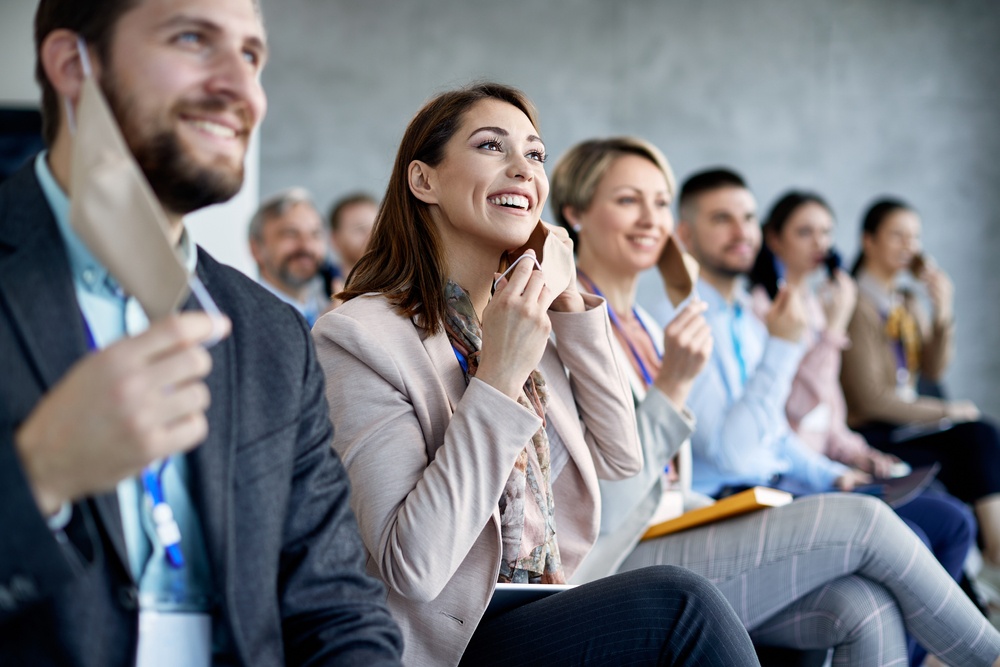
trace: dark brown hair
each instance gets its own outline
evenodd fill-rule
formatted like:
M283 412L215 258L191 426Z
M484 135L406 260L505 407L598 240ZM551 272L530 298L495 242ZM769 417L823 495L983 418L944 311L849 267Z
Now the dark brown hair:
M447 278L439 240L427 205L410 192L408 170L414 159L435 167L443 160L445 146L457 130L467 112L480 101L493 99L511 104L526 115L534 127L538 128L534 106L521 91L503 84L484 82L440 94L428 102L409 123L397 153L386 192L378 213L367 250L349 275L346 288L336 296L344 301L372 292L384 294L402 316L417 317L418 325L428 333L435 333L441 327L446 309L445 288Z
M332 205L327 218L328 226L331 232L335 232L339 229L340 223L340 219L346 209L359 204L371 204L378 208L378 201L372 196L365 192L355 192L344 196L339 199Z
M35 16L35 46L36 56L35 77L42 90L42 133L46 144L51 146L57 134L60 112L60 98L46 76L41 57L41 47L48 35L58 29L67 29L80 35L88 45L94 48L102 62L106 62L115 25L125 13L139 4L140 0L41 0Z

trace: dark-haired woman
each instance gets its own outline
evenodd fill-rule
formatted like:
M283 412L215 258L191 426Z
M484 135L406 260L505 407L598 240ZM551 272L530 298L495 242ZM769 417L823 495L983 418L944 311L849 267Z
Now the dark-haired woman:
M368 250L353 270L340 308L321 319L314 330L335 430L334 445L352 480L352 503L369 556L369 568L388 587L388 603L403 632L408 665L621 665L756 665L748 637L728 603L707 581L679 568L653 568L584 585L482 620L497 581L541 585L569 581L597 538L599 515L598 478L617 479L635 474L643 465L624 368L616 359L603 300L576 291L571 250L562 230L550 229L558 242L546 245L540 271L531 250L503 276L496 275L502 258L527 243L546 200L545 150L531 104L519 91L490 83L439 95L417 113L404 135Z
M1000 601L1000 438L993 423L982 419L974 403L917 394L918 379L940 380L951 357L953 344L953 287L945 272L920 254L921 219L913 209L901 201L888 199L873 203L862 221L862 250L854 266L860 297L848 330L852 343L844 352L841 379L848 408L848 423L864 435L870 444L915 466L941 462L939 478L952 494L974 506L983 542L984 566L979 578L984 590L995 601ZM899 279L908 273L925 285L933 310L929 318L913 291L899 287Z
M782 196L773 206L763 224L763 243L750 277L754 310L761 318L765 317L781 282L800 295L807 315L806 352L797 371L786 406L788 421L802 442L818 453L878 477L890 477L893 466L899 459L870 446L861 435L848 427L846 405L839 381L842 351L850 345L846 331L857 301L857 288L849 273L839 268L827 268L827 261L832 246L833 214L828 204L816 193L792 191ZM953 579L960 580L966 558L975 536L975 519L964 503L948 494L927 490L895 510L928 547ZM909 649L912 666L922 664L926 653L912 640Z

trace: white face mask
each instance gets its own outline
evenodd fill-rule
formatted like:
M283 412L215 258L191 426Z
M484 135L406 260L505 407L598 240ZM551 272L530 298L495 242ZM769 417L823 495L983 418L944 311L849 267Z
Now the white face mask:
M178 310L192 291L204 310L210 314L220 314L218 309L195 274L189 275L170 240L168 218L127 145L104 95L95 81L84 41L78 37L78 47L85 77L75 115L68 99L65 105L73 140L70 182L70 220L74 229L93 254L108 270L126 292L137 299L152 322Z

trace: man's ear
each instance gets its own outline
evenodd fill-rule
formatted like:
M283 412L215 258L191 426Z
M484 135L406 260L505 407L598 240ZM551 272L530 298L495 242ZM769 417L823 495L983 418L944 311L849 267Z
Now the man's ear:
M57 29L48 34L41 45L39 57L46 76L59 97L69 99L74 105L77 103L85 76L78 46L77 33L67 29ZM95 58L88 52L91 62L96 66Z
M250 248L251 254L258 266L261 266L263 262L263 249L259 240L255 238L250 238Z
M691 240L693 232L691 223L685 219L682 218L678 220L675 231L675 235L687 252L691 252Z
M411 193L418 199L427 204L438 204L438 195L436 185L436 173L434 169L425 163L419 160L413 160L408 167L408 182Z

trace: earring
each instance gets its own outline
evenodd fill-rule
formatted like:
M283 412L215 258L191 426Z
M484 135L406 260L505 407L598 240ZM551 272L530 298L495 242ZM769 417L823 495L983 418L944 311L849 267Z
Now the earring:
M572 230L576 233L578 233L581 231L582 227L583 226L578 223L576 224L571 225Z

